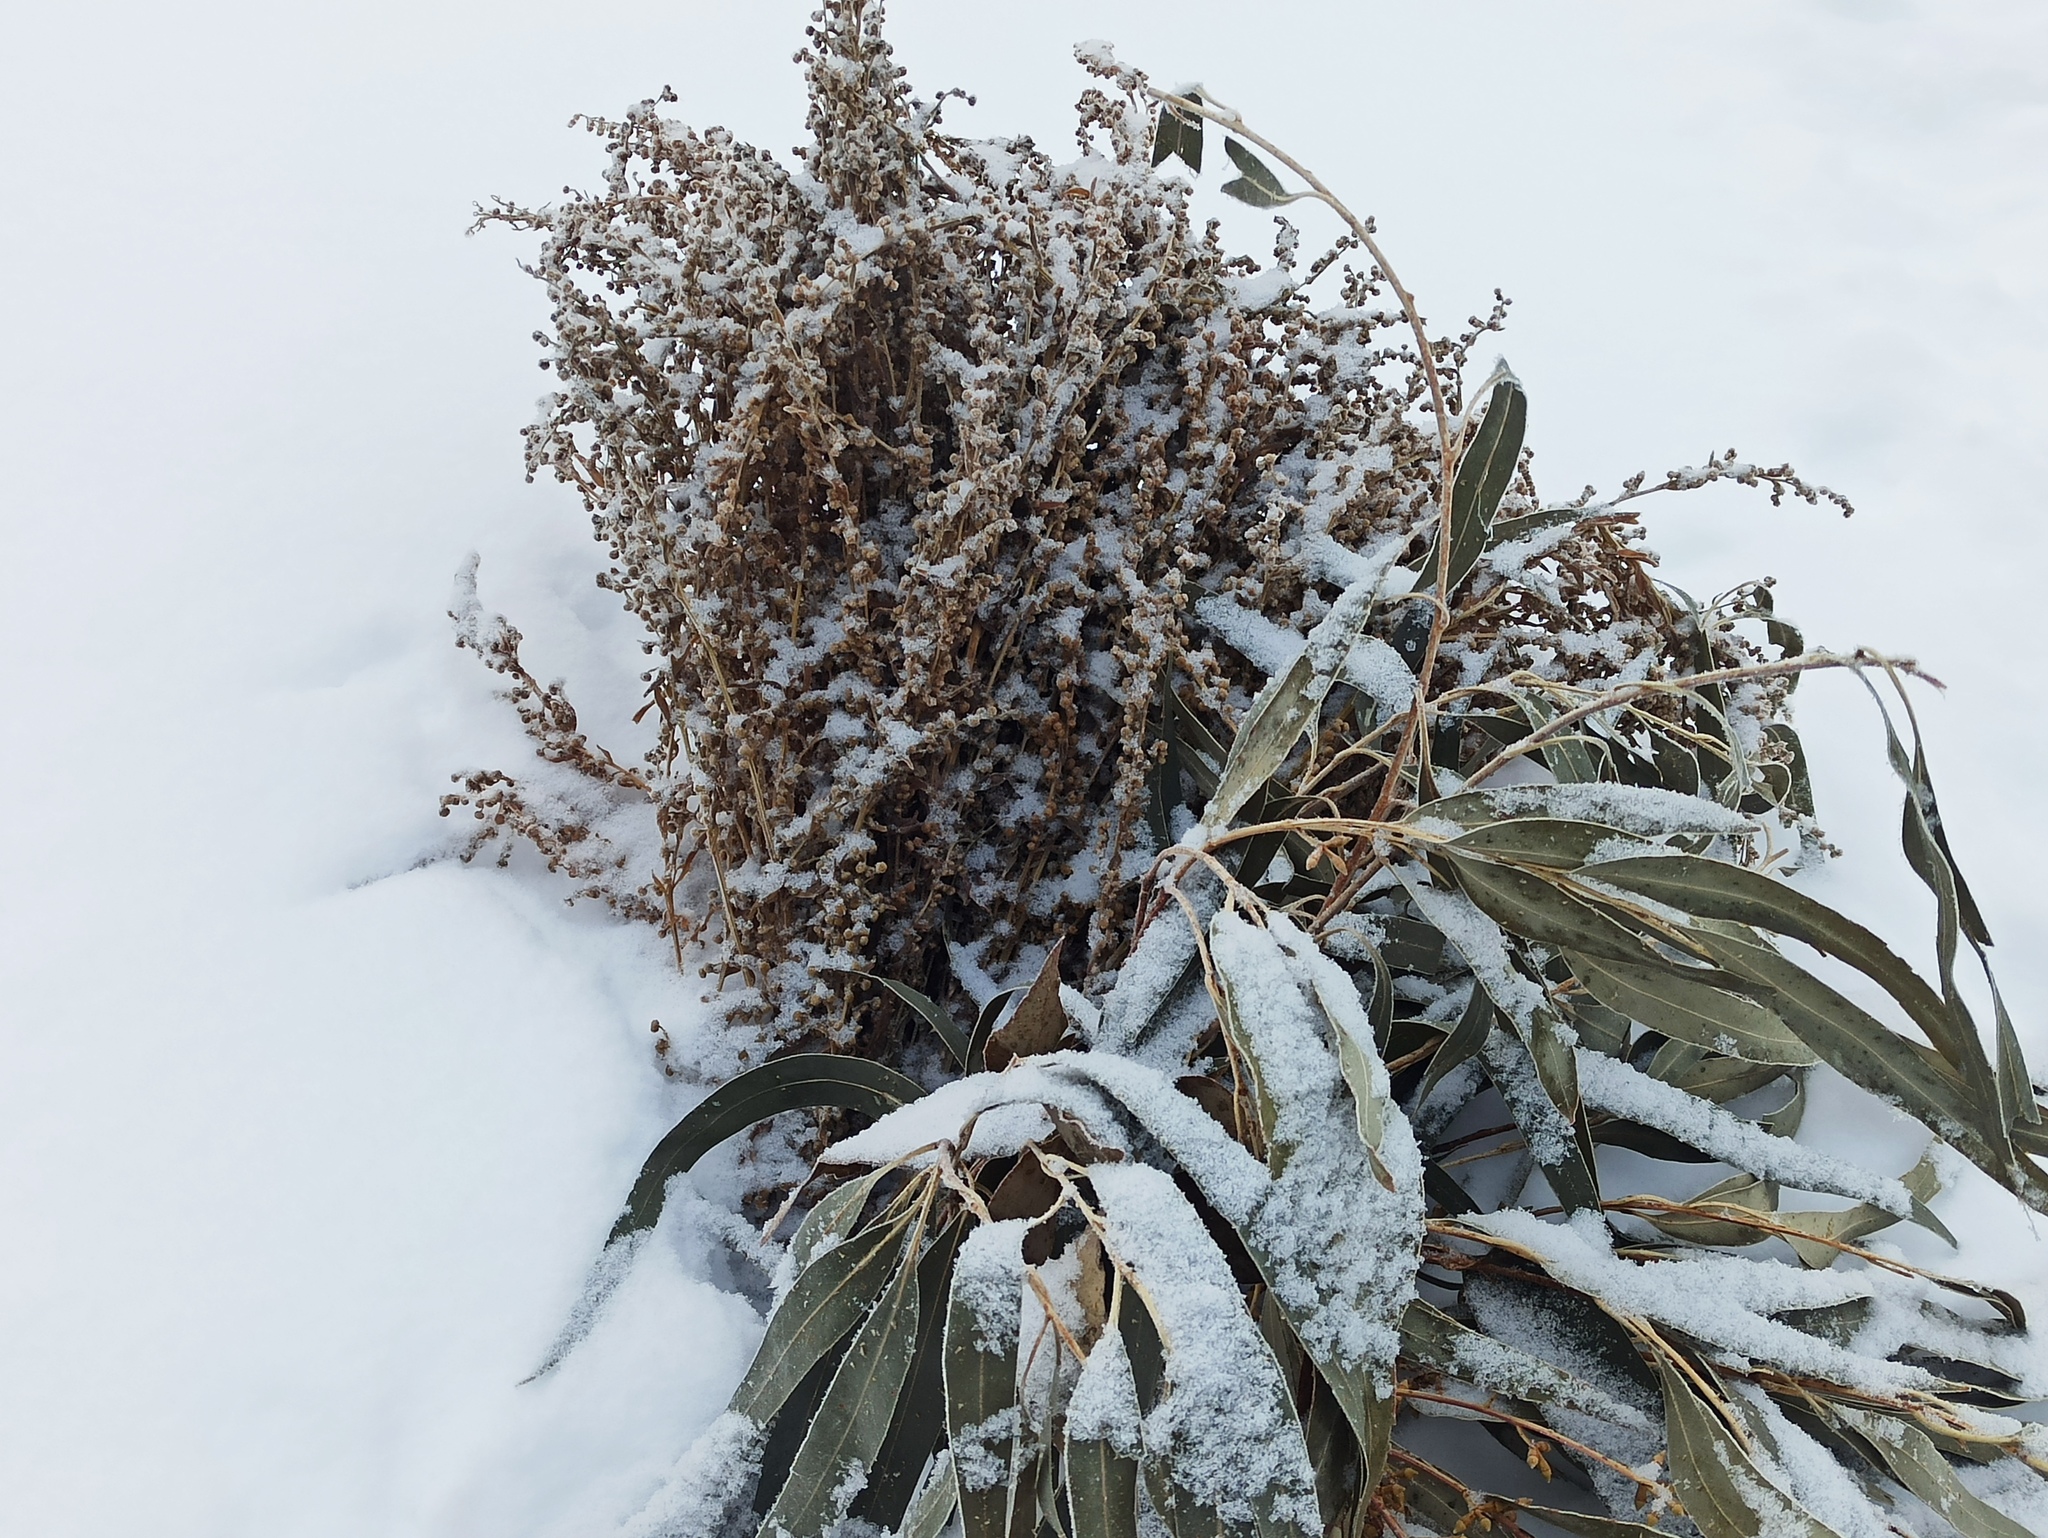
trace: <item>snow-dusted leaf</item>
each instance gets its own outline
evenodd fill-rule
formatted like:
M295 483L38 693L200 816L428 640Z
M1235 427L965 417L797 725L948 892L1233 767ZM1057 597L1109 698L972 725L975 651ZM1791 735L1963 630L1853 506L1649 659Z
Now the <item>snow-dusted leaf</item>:
M1402 1323L1402 1351L1410 1357L1482 1389L1538 1405L1554 1403L1622 1425L1645 1427L1647 1423L1640 1413L1580 1377L1516 1347L1462 1324L1426 1301L1410 1302Z
M944 1344L944 1375L948 1434L966 1538L1005 1538L1011 1504L1017 1428L1017 1361L1025 1269L1021 1246L1030 1221L1011 1219L980 1227L968 1236L956 1258L947 1308Z
M958 1505L958 1492L949 1448L942 1448L926 1474L897 1532L897 1538L940 1538Z
M1324 1030L1359 1034L1361 1055L1370 1048L1370 1029L1349 978L1281 915L1271 914L1263 931L1225 909L1211 923L1211 954L1224 986L1228 1026L1256 1081L1272 1179L1264 1190L1247 1194L1231 1171L1231 1159L1183 1154L1160 1128L1149 1123L1245 1241L1302 1344L1337 1394L1374 1471L1384 1457L1391 1416L1391 1375L1402 1309L1411 1296L1421 1230L1421 1167L1412 1132L1389 1095L1375 1055L1365 1061L1368 1094L1377 1111L1378 1142L1370 1145L1357 1134L1358 1113Z
M1639 839L1614 827L1578 819L1525 817L1484 824L1454 839L1449 847L1485 858L1571 870L1609 849L1633 849L1649 855L1657 852Z
M760 1531L776 1538L819 1538L845 1518L887 1436L915 1349L919 1311L917 1234L914 1228L903 1240L893 1274L834 1375Z
M1170 1177L1142 1164L1098 1166L1092 1179L1107 1227L1107 1242L1120 1263L1132 1272L1164 1345L1164 1390L1143 1427L1144 1460L1161 1472L1167 1491L1169 1524L1177 1528L1199 1520L1206 1531L1234 1534L1294 1534L1312 1538L1322 1530L1313 1474L1290 1394L1270 1348L1244 1307L1228 1263Z
M1523 938L1562 948L1626 962L1646 960L1650 954L1645 944L1614 917L1533 871L1514 865L1452 853L1448 859L1460 888L1488 917Z
M763 1425L776 1413L808 1372L867 1314L896 1268L903 1240L902 1225L874 1228L826 1252L803 1272L775 1310L749 1369L730 1402L731 1410Z
M1915 1426L1904 1420L1834 1401L1826 1407L1833 1418L1861 1435L1878 1453L1897 1480L1966 1538L2040 1538L1969 1491L1931 1440Z
M1219 832L1282 764L1306 728L1316 718L1323 701L1370 616L1379 573L1347 587L1313 629L1302 652L1284 672L1270 679L1255 699L1229 749L1215 790L1203 814L1202 826Z
M826 1107L855 1110L875 1119L924 1095L923 1086L884 1065L864 1059L822 1054L792 1054L742 1073L706 1097L664 1136L649 1155L565 1325L527 1382L546 1376L590 1333L637 1254L638 1238L660 1221L669 1180L688 1171L714 1145L762 1120L790 1110Z
M1527 396L1516 381L1506 378L1494 388L1481 421L1460 457L1452 488L1450 555L1447 592L1462 582L1483 553L1495 515L1516 468L1526 427ZM1433 580L1437 570L1431 561L1423 566L1424 580Z
M1817 1061L1816 1054L1791 1033L1770 1009L1726 987L1736 979L1709 969L1691 969L1645 956L1642 963L1566 952L1573 975L1597 1001L1647 1028L1717 1053L1763 1064L1807 1066Z
M803 1271L821 1251L842 1240L854 1230L867 1201L884 1171L876 1170L842 1184L819 1201L806 1216L791 1239L789 1250L792 1278Z
M1155 122L1151 164L1157 167L1173 156L1179 156L1191 170L1197 173L1201 170L1203 151L1204 121L1200 116L1168 103L1162 103ZM1192 90L1183 93L1188 101L1201 101L1199 94Z
M890 1530L903 1523L920 1475L940 1443L946 1424L943 1370L943 1336L950 1291L952 1265L967 1232L967 1219L959 1218L928 1243L918 1265L919 1311L911 1360L890 1428L868 1471L866 1487L851 1514Z
M1681 855L1607 862L1586 873L1604 886L1645 897L1685 914L1747 926L1790 937L1850 964L1886 990L1925 1032L1953 1063L1965 1048L1954 1040L1954 1022L1942 1000L1913 969L1874 933L1781 880L1717 860L1697 856Z
M668 1180L690 1169L710 1148L758 1122L786 1111L826 1107L853 1110L876 1119L924 1095L923 1086L882 1064L861 1058L822 1054L795 1054L778 1058L741 1074L711 1093L662 1138L645 1162L611 1234L612 1243L635 1231L652 1227L659 1218Z
M1673 1365L1660 1354L1657 1365L1666 1405L1672 1479L1686 1511L1706 1538L1841 1538L1765 1477L1741 1445Z
M1095 1538L1138 1538L1137 1489L1143 1442L1143 1419L1134 1376L1120 1330L1106 1330L1089 1355L1067 1405L1065 1471L1075 1534Z
M2048 1210L2048 1182L2024 1162L2005 1158L1984 1125L1987 1114L1995 1121L1996 1111L1973 1100L1962 1080L1932 1052L1899 1035L1758 938L1703 925L1692 932L1718 965L1758 988L1787 1026L1836 1070L1869 1092L1894 1100L1989 1175L2038 1210Z

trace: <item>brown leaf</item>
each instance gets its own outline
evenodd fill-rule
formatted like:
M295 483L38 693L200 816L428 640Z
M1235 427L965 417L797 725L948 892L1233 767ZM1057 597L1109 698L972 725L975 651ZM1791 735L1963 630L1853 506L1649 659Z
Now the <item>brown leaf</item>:
M1067 1031L1067 1018L1060 994L1060 959L1064 939L1055 941L1036 980L1001 1027L992 1033L984 1050L984 1060L989 1070L1000 1071L1016 1058L1039 1055L1057 1050Z

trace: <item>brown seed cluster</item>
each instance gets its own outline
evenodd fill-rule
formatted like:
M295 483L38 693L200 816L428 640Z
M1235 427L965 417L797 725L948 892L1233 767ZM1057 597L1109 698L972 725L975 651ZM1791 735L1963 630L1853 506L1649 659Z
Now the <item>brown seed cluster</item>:
M482 818L470 854L505 833L528 839L586 892L706 948L731 1012L761 1024L769 1043L885 1050L893 1016L842 969L876 971L943 997L964 971L1025 974L1057 939L1077 981L1112 968L1153 843L1145 797L1167 690L1225 739L1264 677L1231 614L1298 636L1324 614L1360 550L1421 551L1435 525L1441 462L1414 345L1376 270L1341 266L1347 246L1303 267L1284 220L1271 265L1230 257L1190 216L1185 185L1150 168L1152 114L1139 74L1090 53L1075 158L1062 163L1026 138L972 141L942 131L941 106L915 101L879 32L880 6L839 3L815 17L805 52L813 142L792 168L716 129L698 132L662 117L669 94L591 126L610 156L602 188L540 210L498 205L483 218L535 233L554 318L542 341L558 387L527 437L528 463L579 488L610 561L599 577L645 625L657 743L643 766L625 767L585 737L566 698L525 671L511 626L460 613L461 638L500 674L543 758L579 770L607 806L621 797L651 804L660 847L636 855L604 841L587 811L551 804L495 770L469 774L448 802ZM1616 512L1557 528L1477 570L1457 595L1437 666L1451 688L1525 669L1565 682L1693 665L1684 618L1650 581L1634 522ZM1434 349L1456 411L1469 350L1503 319L1501 307ZM1501 519L1537 507L1526 461ZM1369 778L1342 794L1369 808L1380 790ZM1404 609L1392 604L1375 631L1395 637ZM1714 620L1710 647L1739 646ZM1329 731L1370 724L1359 707Z

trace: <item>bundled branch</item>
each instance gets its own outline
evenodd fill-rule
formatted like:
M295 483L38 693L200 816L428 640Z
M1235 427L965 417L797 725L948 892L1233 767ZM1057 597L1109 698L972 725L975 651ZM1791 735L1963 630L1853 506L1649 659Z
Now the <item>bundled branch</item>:
M811 28L812 144L798 169L641 108L599 125L613 159L602 193L489 216L539 233L559 391L529 437L529 459L581 487L612 560L603 578L646 624L657 744L644 766L622 766L520 662L518 632L459 605L462 639L500 673L544 760L654 815L641 886L611 899L689 942L767 1058L713 1092L653 1150L544 1374L574 1349L662 1216L671 1183L715 1145L775 1116L823 1110L810 1176L783 1189L772 1313L746 1380L635 1525L644 1534L1090 1535L1664 1534L2023 1538L2048 1503L2048 1438L2011 1412L2048 1389L2016 1299L1912 1264L1880 1236L1904 1223L1949 1240L1934 1203L1970 1169L2048 1212L2048 1127L1987 961L1991 936L1950 851L1899 660L1809 651L1760 581L1704 603L1657 579L1628 503L1723 480L1840 504L1790 470L1726 457L1559 506L1536 494L1522 385L1503 365L1471 384L1471 351L1505 311L1437 339L1363 218L1200 87L1166 92L1091 44L1078 159L1061 165L1027 140L961 140L909 94L868 5L841 0ZM1825 852L1790 698L1813 671L1850 672L1878 698L1904 794L1904 854L1937 901L1936 980L1783 878ZM1284 222L1270 267L1231 258L1189 219L1186 180L1219 129L1244 203L1326 202L1348 233L1306 267ZM1829 1068L1921 1129L1885 1174L1798 1141L1810 1080ZM1417 1426L1482 1426L1548 1484L1544 1497L1491 1491ZM579 844L491 771L451 797L497 835ZM1811 948L1887 996L1899 1030L1796 959ZM1958 963L1981 962L1992 1017L1973 1014Z

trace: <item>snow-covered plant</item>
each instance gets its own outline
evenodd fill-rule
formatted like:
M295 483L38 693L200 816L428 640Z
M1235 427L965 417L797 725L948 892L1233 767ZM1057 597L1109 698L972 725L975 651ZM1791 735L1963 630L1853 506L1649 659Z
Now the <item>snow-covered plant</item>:
M1932 1202L1969 1165L2046 1212L2048 1128L1994 984L1988 1049L1956 968L1991 942L1948 848L1920 743L1891 736L1908 862L1937 899L1937 982L1783 878L1823 850L1788 700L1803 673L1842 669L1906 702L1907 663L1807 650L1758 583L1704 605L1656 579L1632 507L1646 493L1731 479L1814 500L1833 495L1733 456L1560 506L1538 498L1523 445L1524 387L1504 367L1468 386L1470 332L1433 338L1365 221L1205 91L1163 92L1091 44L1078 160L1058 165L1026 140L966 142L910 97L865 5L841 0L811 30L812 149L800 171L642 108L601 128L614 157L603 195L495 216L541 232L561 384L529 452L582 488L613 561L604 578L647 624L658 747L631 769L587 741L561 692L526 673L516 631L464 601L461 636L499 670L560 781L539 791L480 773L459 796L607 898L702 946L777 1053L710 1094L652 1153L547 1372L577 1341L661 1215L669 1182L719 1142L776 1114L823 1107L864 1117L794 1190L764 1341L732 1400L638 1522L645 1533L1069 1535L1574 1533L2022 1538L2047 1503L2048 1436L2002 1413L2043 1392L2018 1302L1865 1242L1902 1221L1947 1237ZM1199 172L1212 124L1252 206L1321 200L1349 233L1305 269L1284 223L1271 268L1224 258L1166 161ZM1884 1103L1926 1151L1894 1178L1796 1140L1814 1076L1838 1075ZM1449 1432L1483 1426L1547 1482L1508 1490ZM652 807L660 850L646 872L599 825L626 806Z

